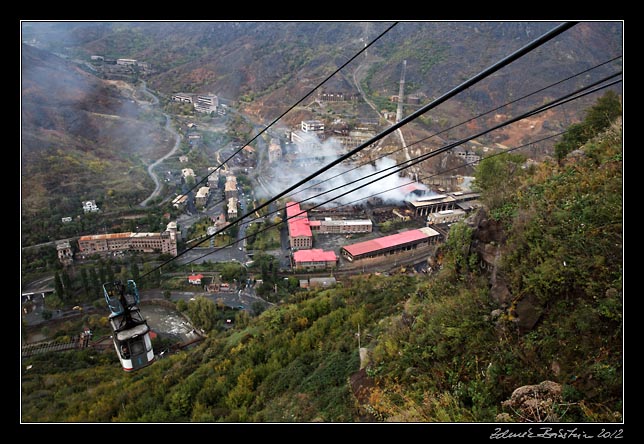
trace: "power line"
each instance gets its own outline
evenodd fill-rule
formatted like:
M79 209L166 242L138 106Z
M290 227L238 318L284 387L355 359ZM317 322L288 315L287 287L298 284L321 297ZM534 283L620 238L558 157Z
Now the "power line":
M561 24L497 62L452 89L423 107L352 150L281 192L254 209L254 211L258 211L326 171L401 127L475 84L528 53L569 29L577 24L577 22L566 22ZM225 230L221 229L183 251L176 256L164 262L152 270L148 274L177 259L187 252ZM254 212L248 212L230 223L236 224Z
M414 165L437 155L463 143L482 135L552 108L580 98L621 82L621 79L613 81L605 85L599 85L607 80L621 74L620 72L587 86L581 88L573 92L531 110L482 132L448 145L425 155L417 157L413 162L407 161L400 164L408 163L397 170L352 189L321 203L314 206L309 210L328 204L330 202L371 184L388 176L399 172ZM305 212L303 211L295 215L288 217L277 223L259 230L256 234L262 232L279 225L290 219L297 217ZM188 262L190 263L209 255L225 247L218 248ZM250 235L226 245L228 246L250 237ZM557 136L553 135L545 138L543 140ZM373 195L382 194L380 192ZM314 195L312 198L319 197Z
M316 198L323 195L339 189L343 187L360 181L365 179L382 173L390 169L396 168L404 163L401 163L370 174L359 179L351 181L331 189L325 191L313 196L300 201L300 203L308 201ZM619 75L621 73L616 73L601 80L595 82L583 88L590 88L603 82L611 78ZM339 173L339 174L323 181L315 184L311 186L305 188L295 193L291 193L289 196L296 194L324 182L345 173ZM414 142L407 146L412 146L434 136L432 135ZM257 219L253 219L253 220L242 222L240 225L251 223ZM617 57L613 59L599 65L600 66L610 62L618 58ZM418 159L424 155L408 160L407 162ZM539 91L546 89L560 82L558 82L545 88L540 89ZM349 171L354 170L360 166L346 170ZM266 215L272 214L280 210L275 210L277 211L270 212ZM480 115L484 115L486 114L495 111L493 110ZM564 79L564 81L574 77L574 76ZM495 110L505 106L505 105L500 106L502 107L497 107ZM467 123L473 119L467 121L460 124ZM379 158L385 157L384 155ZM432 153L426 153L426 155ZM568 97L567 95L563 98ZM452 127L459 126L455 125ZM585 72L588 70L584 71ZM576 90L579 91L581 90ZM528 96L523 96L526 97ZM521 99L516 99L519 100Z
M367 45L366 45L347 61L334 71L315 87L276 118L256 135L234 152L201 180L198 182L183 195L186 195L198 187L202 183L207 180L210 175L217 171L231 159L260 136L293 109L307 98L346 66L354 60L394 27L399 23L395 22L391 25Z
M407 148L415 145L473 121L498 110L534 95L593 70L612 62L622 57L621 55L584 70L561 80L551 84L492 109L450 127L407 145ZM293 196L314 187L359 168L370 163L391 155L406 148L402 147L390 152L382 155L374 159L353 167L315 183L289 194L285 197Z

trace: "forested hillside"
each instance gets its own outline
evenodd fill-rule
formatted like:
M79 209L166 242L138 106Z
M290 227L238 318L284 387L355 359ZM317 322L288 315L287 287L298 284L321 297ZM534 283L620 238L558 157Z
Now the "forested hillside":
M210 333L210 337L194 349L173 354L134 374L124 374L112 352L75 351L22 360L22 420L26 422L214 422L342 422L365 421L478 422L511 421L615 422L623 419L623 254L622 133L620 117L610 126L608 120L598 127L586 126L587 142L561 159L526 168L520 155L504 154L482 162L475 179L488 206L467 222L453 225L447 243L431 261L436 271L431 275L356 276L334 289L302 291L286 304L269 309L253 319L239 314L234 330ZM619 107L608 94L597 106ZM522 386L523 399L513 398L513 392ZM583 124L592 121L592 109Z

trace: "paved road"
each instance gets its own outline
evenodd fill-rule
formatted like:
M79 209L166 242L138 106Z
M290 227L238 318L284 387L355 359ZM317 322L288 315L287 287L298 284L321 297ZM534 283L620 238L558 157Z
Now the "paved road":
M145 207L149 201L157 197L161 191L162 185L156 174L153 171L155 167L171 156L175 154L179 147L181 140L180 135L172 128L169 114L164 113L165 119L166 119L165 130L171 133L175 138L175 143L171 151L148 166L147 170L155 184L155 190L145 199L138 205ZM142 89L146 95L153 97L153 104L159 104L158 98L148 91L144 82Z

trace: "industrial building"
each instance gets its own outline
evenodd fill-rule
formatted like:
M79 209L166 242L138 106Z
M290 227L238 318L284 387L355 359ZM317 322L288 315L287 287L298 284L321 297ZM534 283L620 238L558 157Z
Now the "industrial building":
M457 222L465 218L466 212L462 210L458 209L452 210L445 210L434 213L430 213L427 217L427 225L441 224L446 223L452 223Z
M144 253L168 253L173 256L177 256L177 233L176 224L172 225L169 224L165 231L160 233L133 233L129 232L95 235L89 235L80 237L78 242L80 253L84 255L88 255L98 253L108 253L122 251L134 251Z
M337 264L338 259L334 251L325 251L321 249L307 249L305 250L300 250L293 253L293 267L296 269L303 269L312 270L329 269L334 268Z
M217 95L206 94L177 93L171 96L171 100L183 103L190 103L197 112L206 113L216 112L219 104Z
M368 233L372 232L373 225L371 220L368 219L364 220L334 220L331 218L326 218L323 220L315 220L308 222L312 231L322 234L341 234L364 233Z
M402 253L431 245L437 242L441 237L439 233L431 228L427 227L416 229L349 245L342 247L341 252L342 256L349 261L353 261L368 258L382 257Z
M454 210L456 199L452 196L444 194L435 194L429 196L421 197L416 200L408 202L408 204L414 212L415 216L419 216L423 217L436 212L447 210Z
M317 133L324 132L325 126L323 122L319 120L308 120L306 121L301 121L301 131L308 133L312 133L310 132Z
M286 205L286 211L290 245L293 250L300 249L310 249L312 246L312 234L307 213L301 210L299 203L293 202L288 202Z
M481 196L477 193L452 192L454 193L435 194L424 196L417 199L406 202L416 217L424 217L433 213L437 213L442 211L455 210L457 207L466 212L479 206L477 199Z

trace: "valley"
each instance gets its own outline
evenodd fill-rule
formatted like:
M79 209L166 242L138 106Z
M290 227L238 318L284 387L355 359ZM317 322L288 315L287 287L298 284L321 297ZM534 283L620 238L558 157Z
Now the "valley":
M70 22L24 23L22 39L21 126L21 421L28 422L559 422L623 423L623 310L622 85L618 84L536 114L435 155L436 151L621 69L623 30L620 22L581 22L547 44L381 139L379 134L404 117L554 26L547 22L482 22L400 22L324 85L318 83L392 24L387 22ZM103 283L136 280L153 336L154 364L124 377L110 344ZM38 353L25 351L38 342L74 343L76 335L92 330L85 347ZM537 413L513 395L520 388L537 399L536 391L548 388L550 399ZM312 179L305 179L363 143L365 149ZM173 337L175 314L188 329ZM426 159L410 168L400 168L417 159Z

